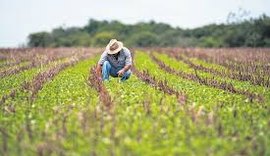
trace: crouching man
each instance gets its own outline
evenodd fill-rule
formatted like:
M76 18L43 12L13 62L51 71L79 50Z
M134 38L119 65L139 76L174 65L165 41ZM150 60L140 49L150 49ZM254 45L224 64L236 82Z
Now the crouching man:
M100 60L99 60L97 65L96 72L100 78L104 81L109 80L109 76L116 77L120 77L122 82L129 78L131 74L131 70L130 70L132 63L132 59L130 51L125 47L124 47L122 42L115 40L117 39L112 39L106 47L105 51L102 54Z

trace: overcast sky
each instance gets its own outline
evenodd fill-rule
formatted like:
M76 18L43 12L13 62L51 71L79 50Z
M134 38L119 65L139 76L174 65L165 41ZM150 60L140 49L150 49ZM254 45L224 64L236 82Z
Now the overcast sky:
M66 27L73 26L85 26L90 18L94 18L98 20L110 20L114 19L122 22L131 24L142 21L148 21L152 19L158 22L163 22L183 28L193 28L212 23L219 23L226 22L227 16L229 12L237 12L240 7L251 12L250 17L257 17L263 13L270 15L270 0L189 0L0 0L0 47L15 47L26 42L28 35L33 32L44 31L49 31L56 27L62 26Z

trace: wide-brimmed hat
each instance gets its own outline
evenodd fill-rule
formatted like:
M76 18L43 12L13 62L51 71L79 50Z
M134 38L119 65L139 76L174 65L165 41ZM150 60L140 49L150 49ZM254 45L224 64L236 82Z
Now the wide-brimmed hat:
M108 54L115 54L119 52L123 47L123 43L119 41L118 41L115 39L111 39L107 46L106 45L106 50Z

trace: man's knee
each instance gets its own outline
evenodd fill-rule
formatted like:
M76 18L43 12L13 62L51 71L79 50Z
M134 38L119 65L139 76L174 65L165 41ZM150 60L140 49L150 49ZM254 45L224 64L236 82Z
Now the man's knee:
M109 62L110 61L104 61L103 66L106 67L111 66Z
M126 72L127 77L128 76L129 77L130 76L132 72L129 70Z
M107 61L105 61L102 66L102 69L105 70L109 70L111 67L110 63Z

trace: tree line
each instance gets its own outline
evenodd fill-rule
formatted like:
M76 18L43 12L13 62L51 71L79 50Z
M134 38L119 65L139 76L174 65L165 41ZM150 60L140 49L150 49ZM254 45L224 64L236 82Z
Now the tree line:
M88 47L88 46L95 47L103 47L108 43L111 38L115 38L124 42L125 45L133 47L195 47L193 46L200 47L270 47L270 17L264 14L259 17L254 19L252 18L244 20L240 22L235 22L223 24L212 24L192 29L184 29L177 27L173 27L168 24L162 23L158 23L154 21L137 23L132 25L130 24L124 24L116 20L110 21L105 20L101 21L93 19L89 20L88 24L82 27L71 27L67 28L59 27L54 29L50 32L39 32L33 33L28 36L28 47L69 47L73 46Z

